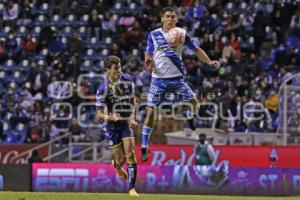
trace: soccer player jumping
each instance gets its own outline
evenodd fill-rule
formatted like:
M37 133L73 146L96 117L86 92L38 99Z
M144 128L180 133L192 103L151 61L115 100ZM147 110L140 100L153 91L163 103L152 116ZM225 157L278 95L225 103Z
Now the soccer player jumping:
M117 56L108 56L104 61L104 65L106 72L106 79L98 88L96 96L96 102L97 116L102 122L101 127L105 134L108 143L112 151L114 159L112 162L113 166L121 179L128 179L129 183L129 196L139 196L135 189L136 176L137 172L137 168L135 152L135 142L133 133L130 127L138 123L134 120L135 108L134 84L130 75L122 74L120 60ZM126 161L128 166L127 172L122 168Z
M171 93L176 94L176 100L180 102L189 102L193 109L186 113L189 123L191 129L195 130L195 127L193 119L198 107L198 102L195 94L184 80L184 78L186 71L182 58L182 53L183 45L174 47L169 44L167 40L167 34L170 29L175 27L178 20L175 10L171 7L167 7L162 10L161 23L162 21L162 27L154 30L149 33L147 41L147 46L145 54L145 64L147 69L152 72L152 79L151 84L147 98L147 113L142 130L142 143L141 154L142 152L141 160L144 162L148 160L149 147L148 146L151 133L153 129L155 108L157 108L164 100L164 95L167 93ZM184 45L191 49L195 54L199 60L207 63L214 69L218 68L220 65L219 61L211 60L204 51L193 42L188 34L185 34L185 40Z

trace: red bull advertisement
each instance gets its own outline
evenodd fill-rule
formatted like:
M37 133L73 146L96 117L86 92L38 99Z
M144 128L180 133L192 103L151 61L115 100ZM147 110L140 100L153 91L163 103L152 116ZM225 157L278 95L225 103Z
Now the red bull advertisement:
M275 167L300 168L300 147L292 146L286 147L280 146L276 147L266 146L214 146L216 153L216 162L218 163L225 160L229 162L231 167ZM194 161L194 146L190 145L157 145L153 144L150 147L149 161L142 163L142 162L138 164L142 164L156 166L164 166L185 165L192 166ZM140 161L140 147L136 147L137 160Z

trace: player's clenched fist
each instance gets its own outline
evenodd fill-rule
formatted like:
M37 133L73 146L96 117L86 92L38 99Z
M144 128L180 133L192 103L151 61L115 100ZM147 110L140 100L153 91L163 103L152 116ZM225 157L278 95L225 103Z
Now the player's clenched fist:
M218 69L220 66L220 65L219 61L215 60L214 60L209 63L212 68L214 69Z

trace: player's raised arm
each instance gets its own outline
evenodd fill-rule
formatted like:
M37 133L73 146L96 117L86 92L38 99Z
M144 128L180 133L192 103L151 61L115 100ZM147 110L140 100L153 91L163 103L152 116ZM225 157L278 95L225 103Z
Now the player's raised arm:
M188 48L192 49L200 61L206 62L208 64L214 69L216 69L220 67L220 63L219 62L215 60L211 60L207 54L199 47L192 41L191 37L187 34L186 35L185 40L185 44Z

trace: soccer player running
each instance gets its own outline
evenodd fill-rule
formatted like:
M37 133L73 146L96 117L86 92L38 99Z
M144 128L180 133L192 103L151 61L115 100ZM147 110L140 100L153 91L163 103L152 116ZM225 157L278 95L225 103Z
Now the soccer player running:
M167 40L167 34L170 29L175 27L178 20L175 10L171 7L167 7L162 10L161 23L162 21L162 27L154 30L149 33L147 41L147 46L145 54L145 64L147 69L152 72L152 79L151 84L147 98L147 113L142 130L142 138L141 159L143 163L148 160L149 147L148 146L151 133L153 129L155 108L156 108L163 102L165 93L173 93L177 95L176 100L180 102L186 102L190 103L191 107L190 111L186 113L189 123L191 129L195 130L193 119L198 108L198 102L195 94L184 80L184 78L186 71L182 58L182 52L183 46L172 47ZM205 62L214 69L218 68L220 65L218 61L211 60L202 49L193 42L188 34L185 34L185 41L184 45L191 49L195 53L199 60Z
M112 151L114 159L113 159L112 163L119 177L124 180L126 180L128 176L129 186L129 196L139 196L135 189L136 176L137 172L137 168L135 152L135 142L133 133L131 129L132 125L138 125L134 118L135 110L134 84L130 75L122 73L121 68L120 58L113 56L108 56L104 61L104 65L106 72L106 80L101 84L97 90L96 101L97 117L102 121L101 128L105 133L106 139ZM122 168L126 161L128 166L127 172Z

